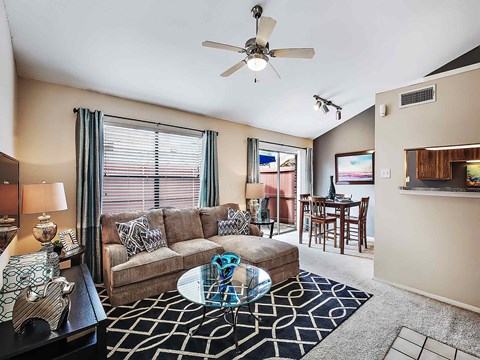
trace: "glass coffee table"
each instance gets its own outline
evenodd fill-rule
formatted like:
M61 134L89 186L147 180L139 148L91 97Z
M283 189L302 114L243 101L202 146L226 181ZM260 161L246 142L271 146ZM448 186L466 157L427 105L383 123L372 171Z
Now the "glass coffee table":
M237 333L237 323L239 310L243 306L248 307L249 313L258 321L262 320L253 314L251 308L251 304L263 297L270 290L272 283L271 279L267 272L254 266L246 264L241 264L235 269L234 274L228 283L221 283L218 274L217 269L214 265L206 264L189 270L179 278L177 285L177 289L182 296L190 302L202 305L203 309L203 315L200 323L194 331L189 333L193 337L203 324L207 315L207 308L216 308L221 310L221 314L210 318L217 318L224 317L225 321L232 326L236 351L239 352Z

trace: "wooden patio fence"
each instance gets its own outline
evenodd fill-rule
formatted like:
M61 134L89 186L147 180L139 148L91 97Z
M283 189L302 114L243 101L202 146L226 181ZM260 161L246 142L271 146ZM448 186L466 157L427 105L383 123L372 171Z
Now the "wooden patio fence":
M296 171L295 167L280 167L280 223L296 225L296 188L295 183L296 175ZM270 217L275 220L277 216L277 173L276 169L260 169L260 181L265 184L265 190L266 196L269 196L268 207L270 211Z

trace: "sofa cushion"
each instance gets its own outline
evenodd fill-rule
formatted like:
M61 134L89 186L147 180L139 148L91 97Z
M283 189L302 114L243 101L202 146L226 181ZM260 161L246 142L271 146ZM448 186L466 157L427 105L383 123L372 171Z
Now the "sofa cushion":
M226 220L219 220L218 223L218 235L221 236L230 235L238 234L237 221L233 219L228 219Z
M145 211L137 211L106 214L102 214L101 219L101 225L102 243L107 244L122 244L116 228L116 222L124 223L140 217L146 215L151 229L160 229L165 239L166 237L163 216L163 212L160 208L155 210Z
M170 246L171 249L176 252L183 256L184 266L186 270L197 266L209 263L211 259L214 254L221 254L224 252L222 247L216 243L205 239L193 239L191 240L178 242Z
M141 233L144 232L149 231L149 225L148 221L147 216L144 215L136 219L123 223L116 223L116 227L121 241L126 248L127 254L129 258L138 253L145 250L145 246L143 242L141 237Z
M236 210L239 210L238 204L231 203L227 203L219 206L203 208L200 209L200 215L203 229L204 237L209 238L218 234L218 220L226 220L228 217L228 208L232 208Z
M273 269L298 260L298 250L297 246L284 242L272 239L245 235L236 235L218 236L218 235L208 239L222 246L226 252L233 252L241 256L241 261L254 265L268 271L268 270Z
M250 235L250 222L252 218L251 213L248 211L237 210L230 208L229 207L228 212L228 219L232 219L236 221L237 227L237 234Z
M149 252L156 250L161 247L167 247L167 245L166 241L161 232L160 229L155 229L140 233L141 239L146 250Z
M142 252L135 255L126 262L115 266L111 268L111 273L110 286L113 288L146 280L182 270L183 268L183 257L174 251L166 247L162 247L152 252Z
M170 246L178 242L188 240L200 238L204 238L200 216L198 208L188 208L184 209L163 209L164 217L164 221L167 243Z

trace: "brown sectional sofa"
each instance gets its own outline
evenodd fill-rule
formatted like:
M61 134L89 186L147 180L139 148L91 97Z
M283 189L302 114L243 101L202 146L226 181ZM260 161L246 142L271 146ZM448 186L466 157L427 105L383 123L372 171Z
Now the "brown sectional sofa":
M238 209L238 204L225 204L220 206L209 208L170 209L132 212L102 215L101 219L103 252L103 272L104 282L112 305L116 306L129 303L175 289L178 278L186 271L194 267L208 263L213 255L229 251L239 254L243 263L248 263L264 269L269 273L274 284L299 274L298 248L290 244L267 238L260 238L260 231L256 226L250 225L252 235L237 235L219 236L217 230L217 221L227 219L227 211L229 207ZM168 246L151 252L141 252L128 259L126 249L121 242L114 223L129 221L146 214L152 229L159 228L167 240Z

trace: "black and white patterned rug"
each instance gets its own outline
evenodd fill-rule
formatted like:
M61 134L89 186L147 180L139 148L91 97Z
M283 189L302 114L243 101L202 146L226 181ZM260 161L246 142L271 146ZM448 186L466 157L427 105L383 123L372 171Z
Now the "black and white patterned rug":
M224 321L223 317L216 319L207 319L195 336L189 336L189 327L194 329L202 318L202 307L187 301L176 291L167 292L154 298L147 298L129 305L111 308L104 287L97 288L108 319L107 338L108 358L113 359L253 359L263 359L271 357L283 357L298 360L345 321L363 304L373 295L302 270L299 275L274 286L268 294L256 302L252 310L263 320L258 324L250 314L247 307L241 308L238 317L238 336L241 355L236 355L231 326ZM219 310L211 310L208 314L212 316L219 314Z

